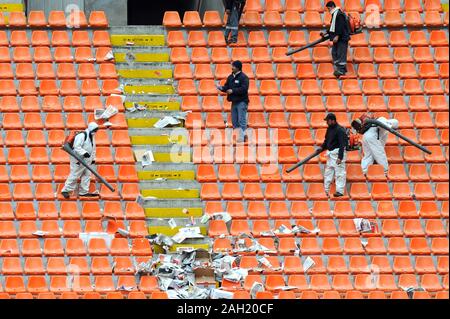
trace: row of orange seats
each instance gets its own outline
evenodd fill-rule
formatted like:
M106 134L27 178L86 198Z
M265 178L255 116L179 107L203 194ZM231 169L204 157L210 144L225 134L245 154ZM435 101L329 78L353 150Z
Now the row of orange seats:
M428 291L439 291L448 289L448 274L443 276L441 284L441 276L434 274L425 274L421 276L417 276L413 274L401 274L397 276L390 274L381 274L375 277L374 275L359 274L354 276L343 274L329 275L320 274L311 276L301 275L292 275L288 276L278 275L266 275L264 281L261 275L247 275L241 287L241 283L234 283L227 281L222 282L223 289L228 290L238 290L243 289L249 291L255 282L263 284L266 290L274 292L282 290L282 287L289 286L295 291L299 292L305 290L325 291L327 290L350 291L354 289L365 291L375 290L394 291L402 287L421 287ZM307 277L309 277L309 284L307 278ZM398 284L395 280L398 279Z
M72 257L67 266L63 257L49 257L45 263L42 257L26 257L23 268L19 257L5 257L3 260L3 265L0 270L0 274L6 276L23 275L43 275L47 274L50 276L68 274L70 270L78 266L78 270L80 274L105 275L111 274L118 275L134 275L136 270L134 265L135 259L138 262L148 261L148 258L139 257L133 258L129 257L128 240L118 241L122 238L116 238L114 243L115 244L113 258L105 257L92 257L91 262L87 261L87 257ZM123 257L123 252L127 253Z
M44 250L45 248L45 241L49 238L66 238L66 254L71 246L70 238L78 238L78 234L81 232L91 233L89 232L103 232L105 231L100 220L87 220L82 228L79 221L72 221L58 222L58 220L44 220L38 223L34 220L23 220L21 221L0 221L0 229L2 229L2 238L18 238L22 239L29 238L37 238L34 234L38 231L45 231ZM147 235L146 225L144 220L131 220L126 223L123 221L116 221L119 228L128 229L130 238L137 238ZM90 240L87 246L90 255L109 255L109 249L104 239L100 238ZM80 255L80 249L84 249L84 245L79 247L81 241L77 241L77 248L73 247ZM112 232L109 233L114 233L114 229Z
M327 256L327 263L324 262L325 258L321 256L310 256L316 263L310 274L329 274L350 273L354 274L369 273L375 268L382 273L415 273L420 275L430 273L448 274L448 256L438 256L436 267L432 256L414 256L415 262L411 262L411 256L394 256L392 266L386 256L372 256L370 265L365 256L352 255L347 258L340 256ZM3 266L0 270L4 275L16 275L20 274L35 275L47 274L52 275L58 275L70 272L70 265L80 266L80 273L97 275L111 273L111 264L108 257L92 257L91 267L84 257L71 257L70 262L67 266L62 257L48 257L45 263L41 257L26 257L23 268L18 257L5 257ZM262 274L266 275L283 273L289 275L304 274L303 263L300 257L294 256L266 256L272 267L262 266ZM134 274L135 271L129 253L128 242L120 238L115 238L113 242L114 247L113 262L117 264L114 268L114 274L121 275ZM250 274L254 273L253 269L258 267L258 262L256 256L242 256L239 264L240 268L248 269ZM147 258L135 257L136 262L141 262ZM346 259L350 260L347 267Z
M94 64L88 63L84 63L77 65L70 63L58 63L55 71L55 65L51 63L38 63L35 68L32 63L17 63L13 71L13 64L9 63L0 63L0 73L1 71L0 79L15 79L19 80L24 79L35 79L39 80L48 79L81 79L79 80L88 79L117 79L118 77L114 64L108 63L100 64L97 69Z
M321 294L320 292L311 290L313 291L305 291L300 294L297 294L291 291L280 291L277 295L269 291L256 292L255 299L310 299L411 299L408 295L406 291L402 290L388 292L376 290L377 291L369 291L366 297L363 292L356 290L351 290L342 295L337 290L329 290L325 291ZM412 299L448 299L449 297L448 291L437 291L433 298L433 293L425 291L414 291L412 295ZM250 299L251 297L248 291L239 291L234 293L234 299Z
M361 79L374 78L384 79L395 78L405 79L408 78L417 78L421 79L436 78L447 79L449 76L449 64L447 63L411 63L401 63L397 64L389 63L380 63L377 68L376 64L365 62L355 66L356 76ZM331 79L335 78L333 74L334 70L330 56L328 61L321 57L320 61L316 60L316 62L323 62L318 64L316 69L313 64L307 63L303 63L295 65L288 63L282 63L274 65L271 63L258 63L254 66L251 64L244 64L242 71L251 79L276 79L280 80L287 79L310 79L314 78L325 79ZM174 80L187 79L195 79L197 80L208 79L224 80L231 74L231 68L230 64L176 64L174 70ZM80 74L84 69L79 72L79 76L88 77L92 78L97 76L95 70L90 70ZM117 77L115 70L111 72L107 71L106 78L112 78ZM34 73L29 72L25 75L34 77ZM23 78L23 74L16 74L17 78ZM353 72L350 72L345 76L350 77ZM380 58L375 58L376 62L380 62ZM384 55L382 61L388 60ZM49 72L54 75L53 68ZM81 64L84 65L92 65L90 64Z
M79 293L94 292L106 293L116 291L121 287L129 287L134 290L140 290L146 293L156 293L159 289L157 278L152 276L142 276L138 286L135 276L115 276L117 279L117 286L114 282L112 275L100 275L91 277L87 275L78 276L75 281L72 275L55 275L48 279L44 276L29 276L25 286L25 278L21 276L7 276L4 281L4 291L10 294L15 294L27 292L37 295L41 292L49 292L60 293L72 291ZM0 292L3 291L2 285L0 283Z
M252 204L259 206L262 212L266 212L269 219L290 218L302 219L341 218L377 218L381 219L390 218L400 218L405 219L424 218L428 219L437 218L448 218L449 214L449 207L448 201L439 202L435 201L421 201L419 206L412 200L399 200L397 209L392 201L379 201L375 206L369 201L357 201L352 209L351 201L336 201L333 208L330 202L326 201L313 201L309 207L307 201L268 201L268 209L264 208L259 204ZM233 219L244 219L248 218L247 209L253 201L248 203L247 208L245 206L245 202L233 201L226 201L224 206L222 201L207 201L205 205L205 213L210 214L226 211L231 215Z
M88 292L79 294L75 292L63 292L59 294L52 292L41 292L36 296L30 293L16 293L14 296L10 294L6 293L0 293L0 299L32 299L35 297L35 299L89 299L168 299L167 293L162 291L160 292L154 292L148 295L143 292L139 291L132 291L126 294L120 292L112 291L114 292L109 292L103 295L97 292ZM438 295L443 297L441 298L445 297L441 294Z
M406 172L404 164L391 164L386 177L384 171L381 165L371 165L366 177L364 176L360 165L356 164L349 164L346 166L347 174L347 181L352 181L361 182L366 180L375 182L382 181L406 181L419 182L432 180L433 181L448 181L449 175L447 165L440 163L431 164L429 168L429 174L426 163L419 164L408 164L408 175ZM202 182L212 182L216 181L225 182L235 182L239 181L244 182L280 182L281 179L278 165L269 164L258 166L255 164L243 164L239 165L239 170L236 169L234 164L228 164L217 166L217 174L213 164L199 164L197 167L197 181ZM302 180L306 182L323 180L321 165L308 163L303 165L302 169Z
M423 95L414 95L390 96L386 99L382 96L371 95L366 97L355 95L344 97L337 95L332 95L324 97L319 95L315 96L307 96L303 98L300 96L288 96L284 99L280 96L266 96L262 98L257 95L249 95L249 100L248 112L260 111L273 112L281 111L292 112L324 112L328 111L333 112L363 112L367 111L374 112L423 112L427 111L436 112L434 117L438 123L445 122L440 112L448 110L448 103L445 95L433 95L426 97ZM223 97L217 96L204 96L199 100L198 96L187 95L182 97L181 104L182 111L203 112L218 112L222 111L229 112L232 104ZM2 110L2 105L0 102L0 110Z
M190 52L184 47L175 47L171 49L171 62L176 65L181 63L206 64L212 63L217 64L227 64L234 60L239 60L244 63L244 67L251 62L256 64L261 63L278 63L282 64L287 63L315 63L330 62L330 48L318 46L312 49L311 53L307 50L302 51L291 56L285 56L288 49L285 45L281 47L275 47L271 49L267 47L254 47L250 49L245 47L233 47L230 52L228 48L220 47L214 47L209 49L205 47L194 47ZM372 50L365 47L356 47L350 51L354 54L348 56L349 60L358 63L371 62L375 59L382 64L386 60L391 62L400 63L410 63L415 62L422 63L435 61L439 63L448 62L449 51L449 47L437 47L433 49L426 47L420 47L410 48L406 46L393 47L389 51L387 47L378 47ZM382 52L386 57L381 54Z
M167 41L168 47L222 47L226 46L225 39L222 31L168 31ZM406 35L404 31L399 31L390 37L395 39L396 43L400 43L404 46L410 46L414 47L421 46L431 46L435 47L444 46L448 46L448 33L444 30L430 30L429 35L428 32L421 30L415 30L408 33L410 39L406 40ZM248 43L243 32L239 32L237 46L267 46L268 42L265 31L248 31ZM272 34L273 42L271 43L275 46L283 46L287 45L284 31L270 31L269 36ZM320 31L309 31L309 41L311 42L320 38ZM365 41L365 34L363 33L356 39ZM329 45L325 41L322 46ZM383 34L383 31L377 31ZM187 34L187 42L186 39L186 32Z
M242 252L246 255L277 255L292 256L296 251L300 251L302 255L338 255L342 254L349 255L407 255L411 254L416 255L448 255L448 248L449 242L447 237L437 237L431 238L419 237L415 237L408 239L401 237L393 237L385 238L379 236L375 237L367 237L367 245L363 246L359 237L325 237L320 240L315 237L304 237L300 238L288 237L277 238L277 245L273 237L262 237L256 239L258 243L268 249L259 252L251 251ZM229 233L233 236L238 236L244 234L251 234L251 230L246 220L234 220ZM230 238L215 238L213 248L214 252L224 252L231 251L233 248ZM254 244L246 241L246 247L250 247Z
M403 11L417 11L422 12L423 10L428 11L442 11L442 7L439 0L429 0L425 1L417 0L407 0L403 1L393 0L386 0L382 1L378 0L336 0L335 3L346 11L349 12L353 11L362 12L365 10L374 11L393 10L402 12ZM313 11L324 12L326 0L267 0L263 1L259 0L247 0L245 8L246 11L256 11L260 12L267 11L281 11L286 10L303 11Z
M402 227L398 219L384 219L379 222L372 220L377 226L380 231L376 234L386 237L440 237L445 236L449 233L444 227L441 220L435 219L426 220L412 219L408 219L404 222ZM311 230L318 228L317 237L321 238L328 237L349 237L353 236L358 237L361 235L356 229L353 219L341 219L337 222L332 219L320 219L315 223L310 220L297 220L296 224ZM291 229L291 220L274 220L273 224L267 219L267 215L263 213L251 212L249 203L248 218L256 218L252 222L252 235L255 237L264 237L264 233L269 232L282 226ZM224 221L218 220L210 221L208 233L210 237L217 237L229 235L226 225ZM295 237L294 234L282 234L277 234L278 237ZM421 224L424 223L424 228Z
M33 185L29 183L16 183L12 185L1 183L0 186L0 201L30 201L35 199L45 201L64 200L64 197L60 193L64 185L63 183L55 185L51 183L40 183ZM140 193L138 183L120 183L122 184L111 183L115 190L115 192L113 192L107 188L100 185L96 188L95 185L91 184L90 190L92 191L99 189L100 197L105 200L135 200ZM68 200L78 200L74 197ZM84 201L84 198L79 199Z
M31 32L31 44L33 47L40 46L50 46L54 47L67 46L72 46L76 47L85 46L92 46L96 47L111 46L109 32L97 30L92 33L92 40L91 35L88 31L81 31L79 30L71 32L71 40L69 37L69 32L60 30L48 31L36 30ZM0 46L10 46L14 47L21 46L30 46L30 42L27 31L21 30L11 30L9 41L6 31L0 31ZM51 36L51 40L49 39L49 35Z
M4 139L0 136L1 145L4 145L8 147L15 146L22 147L26 145L29 147L43 146L47 145L51 147L61 146L66 136L66 132L63 130L47 130L47 135L41 130L29 130L27 133L25 142L24 143L22 131L15 130L7 131ZM100 130L96 135L96 145L100 146L98 155L106 158L113 157L106 148L101 148L101 146L111 146L116 147L115 156L115 160L119 162L127 162L134 158L132 151L129 147L131 145L128 130L115 129L111 126L112 134L110 134L105 130ZM69 116L69 121L66 121L67 128L70 130L84 129L89 122L78 116ZM0 163L5 164L5 159L2 152L0 152Z
M109 182L138 182L137 172L134 165L117 165L116 169L113 164L107 163L110 165L102 164L98 164L96 168L98 173ZM26 182L32 180L27 165L12 165L9 175L7 172L5 167L0 168L0 182L6 182L10 181L14 183L19 182ZM30 150L30 164L43 164L44 159L45 161L49 157L43 158L31 155L36 148ZM50 177L50 181L52 180L51 175L40 175L39 178L41 181L46 180ZM34 173L41 173L49 172L39 167L42 171L35 169Z
M302 13L300 10L287 10L283 13L276 10L267 10L262 13L256 11L246 10L241 21L243 26L252 27L261 27L264 25L268 27L322 27L329 26L331 20L331 16L327 11L323 12L312 10L307 10ZM427 10L422 14L417 10L406 10L403 15L399 10L387 10L384 14L376 13L376 11L371 10L362 15L361 12L350 10L348 13L353 16L358 17L360 20L370 22L373 17L380 15L383 26L390 27L396 27L405 26L409 27L424 26L437 26L448 25L449 13L441 14L439 10ZM209 28L222 27L226 18L222 19L218 11L205 11L202 22L198 11L185 11L182 22L177 11L166 11L163 18L163 25L168 28L196 28L205 27Z
M263 79L265 80L250 80L248 94L251 95L281 95L285 96L294 95L338 95L342 94L346 96L353 95L410 95L442 95L449 92L449 80L429 79L421 80L408 78L403 80L395 79L387 79L379 81L378 79L367 79L361 80L345 78L339 81L335 79L325 79L321 80L311 79L297 80L293 79L275 80ZM197 81L190 79L183 79L178 82L178 94L182 96L199 94L203 96L212 95L218 95L218 92L215 81L211 79L204 79ZM78 95L78 88L69 87L68 89L62 88L61 95ZM99 88L98 87L86 87L84 95L99 95ZM12 95L12 89L13 81L11 80L8 87L0 89L0 94L8 95ZM115 80L104 80L103 83L107 83L106 94L112 94L109 87L118 82ZM26 94L37 95L36 89L31 88L31 94L25 88L23 92L19 89L19 94L28 95ZM40 95L58 95L52 92L58 88L53 88L45 91ZM77 81L64 80L60 83L75 85ZM221 82L222 86L226 80L222 80ZM27 81L22 79L21 83Z
M87 21L84 11L77 10L73 10L66 16L65 11L50 11L47 19L44 11L29 11L28 19L23 11L14 12L9 12L8 19L8 23L6 23L5 14L0 11L0 27L21 28L29 27L32 28L43 28L47 27L54 28L84 28L88 27L95 28L108 28L108 20L104 11L91 11L89 18L89 21Z
M82 112L66 113L64 114L56 112L46 113L42 113L32 112L23 114L23 123L20 116L20 113L3 113L2 116L3 119L2 124L2 128L6 130L19 130L23 128L31 130L42 129L46 128L50 130L67 128L68 129L82 129L86 128L86 123L88 123L94 119L94 115L89 113L86 117ZM125 116L122 112L111 118L111 122L115 129L126 129L127 127ZM12 134L20 134L18 133L9 133Z
M217 164L234 163L277 163L281 159L287 163L294 163L314 152L314 146L298 146L298 158L293 147L288 147L280 146L276 153L269 147L257 146L259 147L238 147L235 154L230 147L216 146L212 147L198 146L194 145L193 152L193 162L197 164L204 163L213 163ZM406 146L403 151L397 146L387 146L386 149L388 158L391 163L400 163L404 162L415 163L423 163L425 160L430 163L441 162L448 161L448 146L445 150L445 156L439 145L427 146L433 154L424 156L423 152L412 146ZM347 159L347 163L361 163L361 156L359 152L348 152ZM283 174L283 180L290 181L301 181L301 174ZM448 145L448 130L446 130L446 140L442 142ZM317 146L323 142L323 138L317 141ZM284 154L278 155L280 150ZM260 150L255 155L255 150ZM322 157L321 162L326 162ZM317 160L310 163L315 163Z
M12 48L4 47L0 47L0 63L33 63L31 62L40 63L49 63L53 62L60 63L107 63L111 62L111 58L109 56L111 51L111 47L99 47L94 49L90 47L80 47L74 48L66 46L68 47L56 47L53 51L48 47L36 47L32 48L26 47L18 47Z
M265 189L264 194L260 183L253 183L249 182L243 183L242 191L239 183L228 182L219 184L209 183L203 183L201 187L200 196L201 200L260 200L269 199L275 194L279 197L283 196L289 200L327 200L328 198L322 183L308 183L305 191L304 184L298 183L288 183L284 192L281 183L276 187ZM408 200L412 199L423 200L448 200L448 183L442 182L443 183L418 182L411 185L407 182L399 182L392 185L381 182L371 183L371 189L369 192L369 187L367 183L363 182L354 182L349 187L349 191L345 190L344 195L341 200L368 200L372 199L376 201L393 199L400 200L404 199ZM15 184L16 187L22 184Z
M288 113L286 121L286 115L283 109L273 112L269 112L266 121L263 110L257 110L253 109L249 114L249 127L256 128L267 127L267 123L270 128L309 128L326 128L326 124L323 120L324 116L320 118L325 112L315 111L310 114L309 126L305 116L298 116L297 113ZM394 118L398 120L400 129L411 129L409 128L424 129L433 128L444 129L448 127L448 118L444 112L439 112L435 114L435 121L432 117L429 112L419 112L412 114L408 112L392 112L390 116L384 112L377 112L376 115ZM206 113L204 126L201 113L194 113L186 120L186 127L200 128L200 123L202 127L224 129L226 126L224 122L231 123L231 115L226 113L214 112ZM339 123L348 128L350 124L345 112L345 108L340 108L338 114L340 114ZM396 141L395 137L388 137L388 145L392 141ZM305 138L312 137L307 132ZM413 115L414 121L411 121L410 115ZM352 116L352 118L357 118L357 116ZM226 140L224 135L223 141ZM304 111L300 109L296 111ZM299 119L299 122L294 121ZM316 139L318 138L316 133Z
M77 237L82 228L81 223L81 219L86 220L98 220L102 219L104 215L110 217L120 220L125 219L129 220L142 219L144 215L144 210L140 205L133 201L125 202L122 209L122 203L117 201L103 201L103 206L98 202L87 202L83 201L79 206L77 202L71 201L66 201L62 202L58 205L54 202L38 202L35 206L33 202L17 202L14 210L11 202L0 202L0 220L4 221L9 220L55 220L60 219L65 221L62 231L64 237ZM89 226L88 229L94 229L94 226ZM97 225L95 229L102 228ZM85 228L88 226L85 223Z
M82 98L79 96L67 96L63 97L57 96L45 96L41 98L34 96L26 96L17 98L16 96L4 96L0 98L0 110L2 113L37 112L82 112L83 110L87 112L92 112L96 109L102 108L105 105L111 105L118 109L119 113L124 110L122 99L118 96L109 96L105 97L99 96L87 96Z
M331 16L328 12L322 14L317 11L305 11L302 15L297 11L286 11L283 15L276 11L266 11L263 15L255 11L246 11L242 18L242 25L248 27L257 27L259 28L264 26L269 28L286 27L296 28L301 27L311 28L318 27L326 27L330 26ZM358 18L366 23L369 27L374 25L374 19L378 19L377 26L394 27L419 27L424 26L428 27L448 25L449 13L442 14L438 11L426 11L423 15L418 11L406 11L403 15L398 11L391 10L379 15L370 11L363 15L356 12L348 12L349 15ZM185 27L200 27L199 21L189 21L193 24L188 23Z
M45 79L47 80L41 80L38 86L34 80L27 79L18 81L10 80L2 80L2 86L0 89L0 95L7 96L14 96L18 94L22 96L31 95L42 95L40 96L51 95L71 96L78 95L100 95L107 96L113 94L118 94L122 93L119 89L119 82L115 79L107 79L99 81L95 79L85 79L80 81L74 80L60 80L60 81Z

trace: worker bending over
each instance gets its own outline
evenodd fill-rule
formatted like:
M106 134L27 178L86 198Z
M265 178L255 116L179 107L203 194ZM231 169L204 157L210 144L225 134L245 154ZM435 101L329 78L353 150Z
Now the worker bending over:
M365 124L365 119L376 119L371 113L366 113L351 123L352 127L363 136L362 139L362 148L364 154L361 163L363 174L367 175L368 168L375 162L380 165L383 166L385 175L387 175L388 169L388 161L385 148L389 132L378 126ZM397 130L399 123L397 119L387 119L383 117L379 117L377 120L389 127Z

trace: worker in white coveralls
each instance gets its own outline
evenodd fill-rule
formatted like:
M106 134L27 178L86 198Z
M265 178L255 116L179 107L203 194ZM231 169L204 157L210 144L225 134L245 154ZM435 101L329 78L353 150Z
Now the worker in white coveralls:
M326 150L327 160L324 175L324 186L327 196L329 196L330 187L334 177L335 178L336 186L336 191L333 196L335 197L339 197L343 196L346 183L346 169L345 165L346 159L346 149L348 142L348 137L345 128L338 124L335 114L330 113L323 119L327 122L328 128L326 132L325 139L319 150L320 151Z
M66 181L61 193L66 199L70 197L70 193L74 191L76 187L78 179L81 179L79 189L78 196L91 197L99 196L98 190L92 193L89 192L91 173L86 167L81 164L73 157L70 157L70 174ZM83 158L87 165L91 165L95 164L96 151L95 140L95 134L99 128L98 123L92 122L88 124L87 129L75 135L73 142L73 151L81 157Z
M385 148L389 132L378 126L365 124L365 119L375 119L373 115L369 113L370 114L364 114L359 118L353 121L351 125L358 132L362 135L362 147L364 155L361 162L362 170L365 176L367 173L369 166L376 163L384 167L384 172L387 176L388 170L388 161ZM399 124L398 120L394 119L388 119L381 117L376 119L392 129L397 129Z

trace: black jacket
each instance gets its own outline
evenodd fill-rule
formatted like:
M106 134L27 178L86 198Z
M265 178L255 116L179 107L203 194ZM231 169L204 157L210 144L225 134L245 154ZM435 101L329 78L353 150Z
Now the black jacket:
M225 9L231 11L233 7L233 4L240 5L244 6L246 2L246 0L224 0Z
M328 34L330 35L330 40L334 40L333 39L337 34L339 37L339 41L349 41L350 39L350 28L346 17L344 12L343 12L339 9L337 14L334 33L330 31L330 27L328 30ZM331 22L329 23L332 23L332 19L331 17Z
M347 134L345 128L337 124L334 126L329 126L326 132L325 139L321 146L322 150L329 150L331 151L337 148L339 148L338 158L342 160L344 156L344 152L346 148L347 140Z
M249 80L248 76L241 71L236 76L232 74L227 78L225 85L220 88L221 92L225 92L229 89L232 89L233 92L227 96L227 100L235 103L244 102L249 103L248 91L249 87Z

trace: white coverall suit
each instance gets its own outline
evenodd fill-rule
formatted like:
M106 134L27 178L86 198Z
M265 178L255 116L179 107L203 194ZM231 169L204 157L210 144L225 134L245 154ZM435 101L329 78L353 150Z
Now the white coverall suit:
M344 156L339 166L336 162L338 158L339 148L338 148L331 151L327 150L326 153L327 157L327 161L324 173L324 187L327 194L329 193L330 187L334 177L335 177L336 192L343 194L345 189L346 181L346 151L344 151Z
M380 127L372 127L363 134L362 143L362 147L364 155L361 162L362 170L364 174L367 174L368 168L371 165L376 161L378 164L383 166L385 173L389 172L388 171L388 162L385 147L387 140L389 132L384 129ZM387 119L383 117L377 118L377 120L394 129L398 129L398 120L394 119Z
M88 165L92 165L92 163L95 159L96 154L95 137L95 133L91 132L98 129L98 125L93 122L88 124L88 127L83 135L82 133L76 135L74 140L73 147L74 152L78 154ZM89 189L91 176L91 172L74 158L71 155L70 160L70 174L66 181L62 192L71 192L75 190L78 179L81 178L79 190L79 195L84 195L89 193ZM86 158L85 153L90 154L90 157Z

